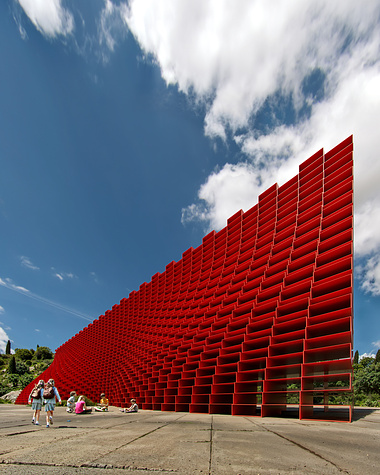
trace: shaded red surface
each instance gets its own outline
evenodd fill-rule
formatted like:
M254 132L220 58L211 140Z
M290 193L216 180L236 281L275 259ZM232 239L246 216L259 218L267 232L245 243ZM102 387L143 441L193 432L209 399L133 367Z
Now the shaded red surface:
M353 289L353 144L351 136L328 153L321 150L300 165L298 175L279 188L276 184L260 195L258 204L245 213L241 211L232 216L223 230L206 235L198 248L185 251L180 261L168 264L162 274L157 273L146 283L58 348L53 363L39 378L54 378L63 399L73 390L97 401L101 392L105 392L112 405L125 406L133 396L143 409L227 414L272 416L293 413L301 419L351 420L351 405L336 404L338 395L352 391ZM17 403L26 404L33 382L20 393Z

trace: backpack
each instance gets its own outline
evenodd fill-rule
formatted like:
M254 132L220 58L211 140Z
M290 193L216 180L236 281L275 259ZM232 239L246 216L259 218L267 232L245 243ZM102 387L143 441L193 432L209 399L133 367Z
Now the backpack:
M42 389L36 386L32 391L31 393L31 397L34 398L40 398L40 389Z
M44 400L45 399L51 399L55 397L55 393L54 388L53 386L45 386L43 393Z

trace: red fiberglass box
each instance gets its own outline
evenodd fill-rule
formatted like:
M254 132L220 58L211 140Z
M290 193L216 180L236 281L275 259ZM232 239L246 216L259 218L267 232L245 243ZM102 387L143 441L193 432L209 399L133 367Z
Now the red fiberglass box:
M105 392L112 405L124 407L133 396L142 409L253 416L295 415L301 419L322 419L352 421L353 272L353 144L351 136L326 154L321 150L300 165L298 175L282 186L274 185L259 196L258 204L246 212L239 211L229 219L224 229L206 235L199 247L185 251L180 261L168 264L164 272L155 274L149 283L144 284L57 349L53 363L39 378L54 378L63 399L73 390L97 402L101 392ZM20 393L17 403L26 404L33 382Z

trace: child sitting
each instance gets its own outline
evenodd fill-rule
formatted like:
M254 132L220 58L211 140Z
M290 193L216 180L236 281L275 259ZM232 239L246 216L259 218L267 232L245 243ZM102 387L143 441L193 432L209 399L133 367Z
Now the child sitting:
M88 414L92 412L92 408L87 408L85 401L85 397L82 395L80 395L76 403L75 408L75 413L78 414Z
M122 412L129 413L138 412L138 406L135 399L132 399L130 400L131 404L128 408L122 409L119 410Z
M100 396L100 403L95 407L95 411L99 411L101 412L108 411L109 401L106 397L105 393L102 393Z

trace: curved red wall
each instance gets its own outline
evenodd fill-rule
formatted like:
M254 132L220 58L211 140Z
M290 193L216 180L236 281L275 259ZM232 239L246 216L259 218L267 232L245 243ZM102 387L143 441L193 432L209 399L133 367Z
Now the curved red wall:
M258 204L245 213L240 211L230 218L226 227L217 233L209 233L198 248L187 250L180 261L168 264L164 273L156 274L139 288L57 349L53 364L40 376L44 379L54 378L64 399L72 389L97 401L101 392L105 392L113 405L124 407L133 396L143 409L269 416L295 411L300 419L313 418L351 420L351 406L331 405L342 392L351 392L352 367L351 363L353 328L352 324L353 182L352 136L327 153L318 152L299 166L299 174L279 188L275 184L260 196ZM17 403L26 403L34 382L19 395Z

